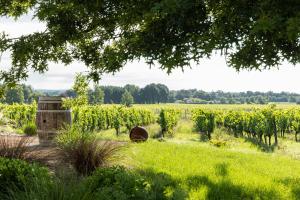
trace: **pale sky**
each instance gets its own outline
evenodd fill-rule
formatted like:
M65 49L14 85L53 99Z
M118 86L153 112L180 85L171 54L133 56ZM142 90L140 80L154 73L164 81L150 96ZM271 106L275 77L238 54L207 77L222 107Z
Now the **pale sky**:
M158 68L160 66L152 66L151 70L143 61L138 62L128 63L122 70L114 75L110 74L104 74L99 84L104 85L124 86L126 84L134 84L143 87L148 84L153 83L161 83L167 85L171 90L184 89L200 89L206 91L214 91L219 90L236 92L243 91L270 91L279 92L283 91L300 93L300 64L294 66L285 62L277 69L266 70L261 72L257 71L247 71L237 72L226 65L225 58L218 55L214 55L209 59L203 59L199 65L191 64L191 69L187 68L183 72L179 69L173 71L170 75ZM56 64L50 63L48 72L42 75L35 73L31 73L25 84L31 84L35 89L67 89L71 87L76 72L82 72L87 70L83 63L76 62L68 66L61 64ZM37 31L41 31L45 29L45 25L37 21L31 20L31 16L27 15L16 21L5 18L0 18L0 32L4 31L12 37L17 37L23 34L28 34ZM0 63L0 69L7 69L10 64L10 58L8 54L3 54Z

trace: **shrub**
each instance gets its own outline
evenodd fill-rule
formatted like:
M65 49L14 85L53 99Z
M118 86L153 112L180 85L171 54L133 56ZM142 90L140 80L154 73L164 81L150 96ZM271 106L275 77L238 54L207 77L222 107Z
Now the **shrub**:
M13 190L24 191L26 185L31 185L35 184L42 185L47 185L51 183L51 178L49 173L47 169L39 166L35 164L30 164L24 161L15 159L0 158L0 194L1 198L2 198L12 192Z
M26 135L31 136L33 136L37 134L37 128L35 124L33 123L28 123L30 124L26 124L23 128L23 131Z
M169 136L173 136L174 134L174 129L176 126L179 120L180 116L180 111L175 109L163 109L160 111L159 120L160 121L158 121L161 127L162 133L163 138L164 137L166 133Z
M217 147L221 147L226 146L226 141L219 139L211 139L210 142L211 144Z
M45 184L40 184L39 185L40 181L24 186L25 190L23 188L22 190L14 188L10 193L7 199L16 200L84 200L88 200L93 199L91 193L84 187L83 182L81 177L72 176L63 174L63 176L59 175L59 177L51 177L51 183Z
M132 172L128 171L123 167L115 166L117 167L105 168L101 168L96 170L91 176L87 178L86 183L86 188L94 193L94 199L109 199L114 200L124 199L128 200L132 199L136 200L137 199L147 199L149 191L147 182L139 175Z
M209 139L211 139L211 135L213 132L215 128L216 124L215 119L215 115L213 112L209 111L204 111L200 109L197 109L193 111L193 122L194 120L196 130L202 133L208 134L207 135Z
M35 121L36 114L36 110L37 106L35 102L33 102L33 103L29 105L27 104L21 104L5 105L3 109L3 116L9 120L13 123L15 128L19 128L24 126L25 124L32 123Z
M115 142L105 141L101 141L97 139L95 135L91 133L82 133L75 130L71 130L70 132L66 131L65 133L59 135L56 140L58 145L63 151L66 158L72 165L79 174L84 175L88 175L90 174L99 167L107 166L115 161L118 157L118 153L122 146Z
M27 137L13 137L7 136L5 137L0 137L0 157L11 158L21 159L26 160L28 159L32 156L30 152L29 145L31 142L33 140Z
M69 149L73 147L78 140L86 135L88 138L88 133L86 134L81 134L81 132L79 128L73 126L71 127L67 127L64 129L62 129L56 137L55 140L56 144L61 148L65 149Z

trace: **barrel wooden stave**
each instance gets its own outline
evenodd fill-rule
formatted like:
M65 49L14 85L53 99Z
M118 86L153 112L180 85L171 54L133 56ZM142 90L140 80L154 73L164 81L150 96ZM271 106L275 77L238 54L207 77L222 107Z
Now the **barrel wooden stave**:
M62 101L61 97L40 97L39 100L38 105L38 109L36 117L37 131L39 138L40 144L51 144L53 139L57 134L58 131L66 125L71 124L71 111L69 110L65 110L62 106Z

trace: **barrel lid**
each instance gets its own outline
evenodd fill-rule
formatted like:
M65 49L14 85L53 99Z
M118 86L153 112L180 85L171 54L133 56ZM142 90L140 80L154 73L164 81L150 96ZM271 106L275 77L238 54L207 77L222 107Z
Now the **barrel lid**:
M39 99L39 101L61 101L62 99L62 97L60 96L40 96Z

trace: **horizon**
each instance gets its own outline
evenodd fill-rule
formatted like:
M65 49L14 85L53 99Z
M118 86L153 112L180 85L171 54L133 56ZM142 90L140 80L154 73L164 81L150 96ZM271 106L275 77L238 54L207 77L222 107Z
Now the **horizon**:
M193 88L185 89L181 89L171 90L169 87L169 91L173 91L188 90L194 90L203 91L209 93L217 92L220 91L226 93L244 93L251 92L255 93L257 92L262 93L266 93L270 92L278 94L283 93L295 94L300 95L300 93L295 92L281 91L280 92L268 91L263 92L261 91L253 91L249 90L245 91L228 91L218 90L208 91L201 89ZM37 89L30 85L27 86L31 86L35 91L64 91L72 89L73 88L63 89L46 89L40 88L42 89ZM123 87L126 85L121 86L111 85L99 85L102 87L112 86L113 87ZM93 87L88 87L91 89L93 89ZM139 87L140 89L144 87ZM153 84L157 84L159 83L155 83ZM135 84L131 84L129 85L133 85ZM152 84L151 82L150 84ZM135 86L137 86L136 84Z

